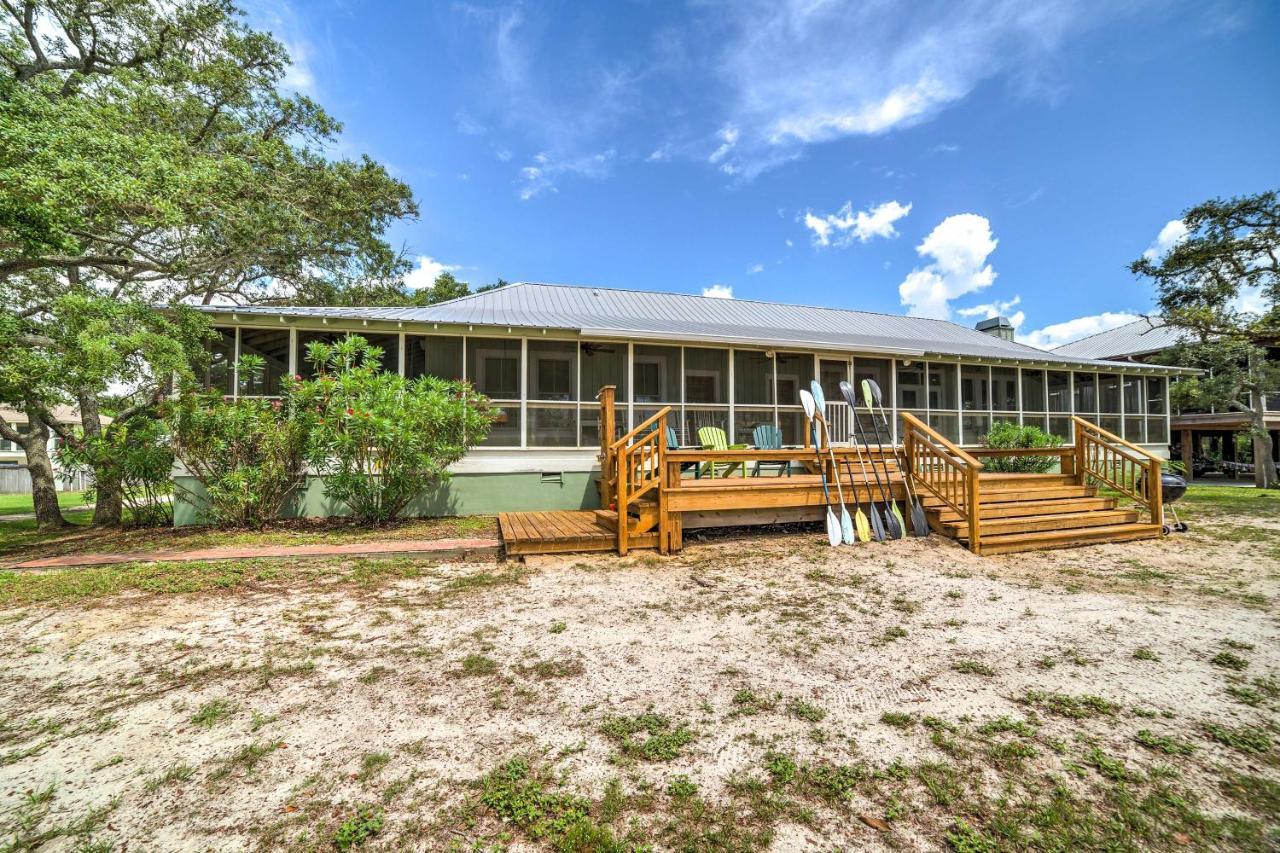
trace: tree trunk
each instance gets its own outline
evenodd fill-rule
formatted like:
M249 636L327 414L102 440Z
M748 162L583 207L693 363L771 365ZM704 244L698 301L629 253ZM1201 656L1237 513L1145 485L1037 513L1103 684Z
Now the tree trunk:
M30 431L19 444L23 447L32 484L33 505L38 530L45 531L69 526L59 507L55 476L52 462L47 450L50 433L49 427L35 415L34 411L28 411Z
M122 524L122 493L119 472L113 459L95 459L94 477L95 504L92 524L96 527L113 527ZM104 431L96 397L90 391L80 391L77 396L80 410L82 428L86 441L102 437Z
M1265 411L1263 407L1263 394L1255 391L1252 396L1254 405L1250 414L1252 443L1255 474L1255 483L1258 488L1271 488L1280 483L1274 458L1273 440L1265 422Z

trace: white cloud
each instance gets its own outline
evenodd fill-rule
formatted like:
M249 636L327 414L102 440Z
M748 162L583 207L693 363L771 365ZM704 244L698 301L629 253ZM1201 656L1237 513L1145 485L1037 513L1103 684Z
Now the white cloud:
M1072 0L1020 3L1003 0L958 0L930 5L928 12L906 5L859 2L855 0L759 0L720 7L728 32L718 74L732 95L726 120L742 132L731 161L747 177L794 158L804 146L852 136L879 135L922 123L964 98L983 82L1000 76L1034 84L1043 78L1046 62L1072 32L1096 24L1107 12Z
M668 145L662 145L650 153L646 158L646 162L665 162L671 159L671 152Z
M922 257L932 259L925 267L911 270L899 286L900 298L911 316L950 319L950 301L990 286L997 276L986 260L999 244L991 232L989 220L980 215L966 213L947 217L917 246L916 251Z
M501 162L509 162L513 156L512 152L506 148L500 147L495 150L495 157Z
M459 270L461 266L445 264L425 255L416 257L415 266L404 278L404 286L410 290L419 290L431 288L435 280L442 272Z
M984 319L1001 316L1008 318L1015 329L1020 328L1025 321L1025 312L1021 311L1011 312L1011 309L1020 304L1021 296L1015 295L1011 300L995 300L991 302L958 309L954 312L961 317L980 317Z
M483 135L486 131L486 127L465 111L459 110L455 116L455 127L460 134L471 136Z
M1019 342L1043 349L1051 349L1077 340L1139 320L1141 315L1125 312L1104 312L1099 314L1080 317L1070 320L1046 326L1017 336Z
M1186 238L1189 232L1182 220L1171 220L1162 228L1156 238L1143 254L1144 259L1154 262L1159 262L1170 249Z
M729 299L733 298L732 287L728 285L718 284L714 284L702 289L702 296L707 297Z
M721 144L711 154L708 159L708 162L715 164L719 163L734 147L740 137L740 131L732 126L727 126L720 129L717 133L717 138L721 140Z
M746 273L749 275L756 274L760 273L764 271L764 265L760 263L757 263L752 265L747 269Z
M533 157L533 163L521 169L519 195L522 200L529 200L544 192L558 192L558 179L566 175L571 175L597 179L601 179L608 176L615 151L611 149L606 151L581 157L566 159L555 159L543 151Z
M903 205L896 201L890 201L862 211L853 212L851 202L847 202L837 213L819 216L807 211L804 218L804 225L813 232L813 244L820 246L832 245L832 236L835 235L834 246L847 246L855 239L864 244L874 237L892 238L898 235L893 223L909 214L912 204Z
M788 238L784 240L785 245L789 248L794 246L794 242L789 238Z

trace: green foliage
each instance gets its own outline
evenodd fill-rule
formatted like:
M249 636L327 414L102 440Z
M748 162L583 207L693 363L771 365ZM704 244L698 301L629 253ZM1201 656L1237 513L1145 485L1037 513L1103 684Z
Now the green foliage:
M1194 746L1173 736L1157 735L1147 729L1141 729L1135 736L1135 741L1146 748L1169 755L1191 755L1194 751Z
M549 784L523 758L515 758L495 769L480 781L481 801L502 821L513 825L535 840L550 842L554 849L566 851L597 850L607 853L620 853L626 848L617 841L608 829L593 822L589 814L589 804L584 798L547 789Z
M765 768L775 784L785 785L795 781L799 774L799 768L795 761L784 753L769 751L765 757Z
M1249 665L1248 660L1231 652L1224 651L1216 654L1208 661L1213 665L1232 670L1239 671L1245 670Z
M338 828L333 837L333 845L340 850L347 850L361 846L382 829L384 818L382 809L366 805L358 808L355 814L345 820Z
M227 400L215 392L187 391L171 404L168 417L174 455L204 488L204 518L214 524L257 527L277 518L289 499L305 484L306 456L313 415L298 408L287 393L281 402L249 397ZM242 387L260 366L253 356L245 356L239 364ZM191 503L202 504L198 495L184 495Z
M1232 728L1212 723L1205 723L1204 728L1205 734L1213 740L1217 742L1243 752L1262 753L1270 752L1273 742L1267 732L1259 728L1244 726L1237 728Z
M325 495L345 505L363 522L383 522L397 517L412 500L448 475L448 466L462 458L470 447L484 439L492 420L487 399L471 390L466 384L425 376L413 381L381 370L381 351L358 336L350 335L335 344L311 343L307 355L318 371L314 379L291 386L287 393L294 411L314 412L307 456L318 473L325 475Z
M625 755L652 761L669 761L679 756L682 748L694 740L697 735L684 724L673 724L669 718L650 710L635 716L608 716L603 720L600 732L618 744ZM640 734L647 735L642 739L636 738Z
M57 454L60 467L70 473L84 472L92 484L84 497L87 501L94 502L100 481L119 489L124 504L130 511L134 523L144 525L166 525L172 522L172 472L174 457L164 422L148 413L112 423L99 435L73 437L63 443Z
M1058 447L1064 444L1063 439L1045 432L1036 426L996 421L982 440L983 446L1000 449L1024 449ZM1058 459L1053 456L995 456L983 458L984 470L992 472L1025 473L1046 473L1052 470Z

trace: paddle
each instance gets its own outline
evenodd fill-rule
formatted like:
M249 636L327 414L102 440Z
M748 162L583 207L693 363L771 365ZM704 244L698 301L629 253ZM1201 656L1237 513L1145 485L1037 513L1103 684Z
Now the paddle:
M878 483L878 474L863 456L861 443L866 444L857 415L857 403L856 396L852 387L847 381L841 381L840 386L841 393L850 408L856 437L853 442L858 455L859 463L862 470L862 483L867 484L866 472L869 468L876 477ZM869 517L872 534L877 541L882 542L887 538L885 527L881 519L881 514L877 511L874 496L869 493L868 502L870 509ZM868 456L870 448L867 444Z
M885 518L886 527L893 539L903 538L905 523L896 502L892 499L892 495L890 491L884 497L887 507ZM868 380L862 380L861 385L871 419L872 425L880 452L880 465L884 472L885 489L888 490L889 474L883 455L884 440L880 433L879 423L871 406L871 398Z
M855 477L849 457L846 453L843 458L846 474L850 481L852 496L855 507L854 523L857 539L864 543L869 542L872 537L872 531L868 519L861 506L861 502L858 497L858 481ZM859 457L860 466L862 464L861 453L856 441L852 442ZM865 483L865 471L863 481Z
M826 527L829 543L833 547L840 544L842 536L840 524L836 517L832 507L824 473L820 447L818 441L817 422L814 417L815 403L809 391L801 389L799 393L805 411L811 422L811 433L815 447L815 453L818 464L825 499L827 504Z
M926 515L921 501L913 489L910 477L903 457L897 457L907 493L910 508L911 528L913 535L924 538L930 534ZM881 389L874 379L866 380L864 384L868 386L881 417L888 427L888 423L882 400ZM897 449L895 444L895 456L897 456Z
M840 522L842 541L846 544L855 544L854 526L843 497L842 486L838 467L830 441L829 427L825 418L825 397L818 380L811 380L811 396L814 402L816 419L821 423L826 440L827 450L831 463L841 509Z

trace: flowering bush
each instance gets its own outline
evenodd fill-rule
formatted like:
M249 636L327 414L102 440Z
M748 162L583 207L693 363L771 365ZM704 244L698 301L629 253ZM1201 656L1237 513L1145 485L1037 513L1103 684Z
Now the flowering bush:
M78 436L63 443L57 453L60 467L67 473L85 473L91 484L85 495L86 502L94 502L99 488L117 488L124 504L130 511L132 523L142 525L164 525L172 522L171 504L173 455L163 422L146 413L111 423L99 436Z
M398 517L411 500L448 475L448 467L463 457L469 448L485 438L493 418L488 400L463 383L427 377L411 380L381 371L381 351L358 336L350 335L335 344L310 343L306 358L315 366L316 378L291 384L288 397L291 405L313 417L307 456L317 472L325 475L325 495L346 505L357 518L372 523Z

